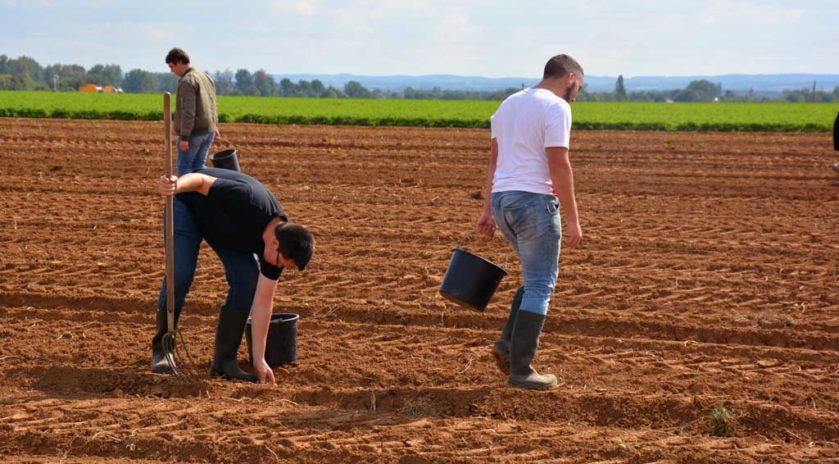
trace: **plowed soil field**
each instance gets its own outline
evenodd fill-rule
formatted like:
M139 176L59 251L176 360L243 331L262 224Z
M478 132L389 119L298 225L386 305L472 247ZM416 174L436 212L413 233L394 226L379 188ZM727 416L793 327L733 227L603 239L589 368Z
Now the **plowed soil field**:
M550 393L510 390L489 354L521 275L504 241L468 238L479 210L489 143L487 130L238 125L222 126L223 135L236 143L242 167L272 189L292 219L310 226L318 239L315 257L306 272L287 272L279 284L274 311L300 314L297 363L276 368L277 386L236 383L202 377L195 385L149 373L156 296L164 273L161 200L153 188L162 170L162 123L0 119L0 462L238 462L569 462L838 462L839 454L839 179L828 167L834 156L828 134L743 134L574 131L572 157L585 238L580 248L563 250L559 280L535 365L558 376L560 387ZM437 292L454 244L509 265L510 272L484 314L462 309L442 299ZM210 365L216 316L227 289L219 261L205 245L181 326L202 375ZM736 417L729 436L713 436L708 429L708 411L723 406ZM248 364L244 342L239 362Z

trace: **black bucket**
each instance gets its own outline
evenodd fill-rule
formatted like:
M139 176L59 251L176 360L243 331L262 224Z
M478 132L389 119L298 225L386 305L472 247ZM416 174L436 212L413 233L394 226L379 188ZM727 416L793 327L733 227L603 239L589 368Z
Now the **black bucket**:
M441 283L439 293L444 297L460 305L480 311L484 310L498 287L502 279L507 273L504 269L481 257L456 247L453 252L449 265Z
M268 365L272 367L293 362L297 359L297 322L299 319L299 314L275 313L272 314L267 337L265 353L265 358ZM247 322L245 331L251 363L253 363L251 327L251 319L249 318Z
M238 161L237 152L235 148L220 151L213 154L209 157L213 167L227 169L235 171L241 171Z

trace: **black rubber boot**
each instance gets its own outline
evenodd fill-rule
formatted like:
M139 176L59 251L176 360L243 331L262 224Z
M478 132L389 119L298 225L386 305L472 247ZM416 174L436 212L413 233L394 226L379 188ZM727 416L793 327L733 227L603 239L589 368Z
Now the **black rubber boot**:
M546 390L554 388L557 384L557 378L552 374L541 375L532 368L531 364L535 356L538 345L538 341L546 316L526 311L519 311L513 329L510 360L511 368L509 379L509 386L518 388Z
M495 343L492 349L492 353L494 357L499 370L507 376L510 372L510 348L513 329L515 321L524 293L524 286L518 288L514 298L510 310L510 314L502 330L500 338Z
M256 376L242 370L239 366L237 360L238 349L242 339L249 313L245 311L238 311L223 306L220 312L215 340L215 347L214 358L210 370L210 377L220 377L230 380L240 380L252 382L258 381Z
M167 333L168 323L168 312L158 310L156 316L156 321L157 331L152 340L152 373L165 374L171 373L174 371L166 359L166 355L163 346L163 336ZM176 328L180 311L175 311L175 322ZM174 364L174 359L170 361Z

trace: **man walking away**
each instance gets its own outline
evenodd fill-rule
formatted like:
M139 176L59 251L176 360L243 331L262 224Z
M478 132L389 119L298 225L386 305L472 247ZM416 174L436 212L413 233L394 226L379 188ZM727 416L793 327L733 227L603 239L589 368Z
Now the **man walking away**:
M504 101L491 119L491 153L484 191L489 192L476 225L477 232L491 237L498 226L520 258L524 283L517 291L509 317L492 351L502 372L509 372L509 385L516 388L537 389L552 389L558 382L553 374L540 375L531 365L534 358L558 274L558 262L562 232L558 207L560 203L566 218L566 245L573 248L581 242L582 237L574 191L573 174L569 158L571 119L570 103L574 101L583 84L584 75L581 65L568 55L556 55L545 64L543 80L537 85L513 94Z
M218 127L218 120L215 83L209 75L192 67L187 53L179 48L174 48L166 55L166 62L171 72L179 77L176 100L176 112L174 116L174 124L178 139L177 147L178 153L178 175L180 176L206 167L205 162L210 148L215 138L222 139Z

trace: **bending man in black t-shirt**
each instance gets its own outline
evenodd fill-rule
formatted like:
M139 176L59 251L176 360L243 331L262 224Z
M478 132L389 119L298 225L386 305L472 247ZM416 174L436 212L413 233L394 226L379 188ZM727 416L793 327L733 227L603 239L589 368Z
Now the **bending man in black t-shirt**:
M284 267L294 266L303 271L314 251L314 239L310 231L301 225L290 223L278 202L269 190L254 178L236 171L207 168L176 178L161 177L158 182L159 193L164 196L174 195L175 301L175 325L194 277L201 241L205 239L222 261L229 286L228 295L219 315L213 361L209 375L232 379L274 383L273 373L264 358L265 346L276 284ZM152 371L158 373L172 372L163 352L162 339L167 330L166 283L165 278L158 299L157 332L152 341ZM239 369L236 357L248 317L252 313L252 352L255 376Z

